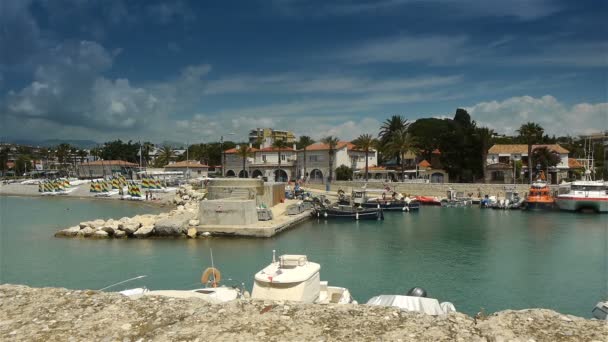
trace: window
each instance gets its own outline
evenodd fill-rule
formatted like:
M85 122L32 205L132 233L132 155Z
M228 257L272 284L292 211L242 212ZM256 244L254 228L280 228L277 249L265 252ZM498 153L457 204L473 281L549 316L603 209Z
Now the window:
M316 155L312 155L310 156L309 157L309 161L314 162L320 161L318 159L318 156Z
M284 154L281 155L281 160L284 161L286 160L286 155Z
M262 155L262 159L264 163L265 162L267 161L266 156L267 155Z

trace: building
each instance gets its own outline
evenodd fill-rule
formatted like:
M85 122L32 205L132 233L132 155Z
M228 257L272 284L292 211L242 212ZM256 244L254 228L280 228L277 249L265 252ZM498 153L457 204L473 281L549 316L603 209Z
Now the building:
M137 164L121 160L100 160L96 161L82 163L77 165L77 174L79 178L98 178L120 174L127 176L127 178L132 178L133 174L138 171L139 165Z
M499 183L510 184L515 183L518 175L522 179L527 179L529 170L528 163L528 146L524 144L495 144L488 150L488 154L486 160L486 173L484 177L487 183ZM558 184L563 179L569 178L571 169L570 164L569 151L557 144L549 144L545 145L532 145L532 151L544 147L559 154L560 158L560 162L555 166L545 170L547 179L552 184ZM518 166L518 162L521 162L521 170L519 175L516 174ZM536 165L532 168L539 168Z
M449 178L447 173L442 168L439 158L441 154L439 150L434 150L431 154L430 162L420 156L416 155L410 151L405 154L403 164L396 157L380 165L371 165L368 168L368 179L386 182L401 181L442 183L447 182ZM355 179L364 179L365 175L365 169L364 166L355 172Z
M280 140L284 141L289 145L295 143L296 139L295 135L292 131L282 130L277 130L269 128L257 128L250 131L249 136L249 143L253 145L258 145L260 142L260 148L264 148L271 147L274 143L276 141Z
M296 159L295 143L293 147L288 147L279 149L274 147L267 147L259 149L250 147L251 156L245 159L245 169L243 169L243 158L237 154L239 146L225 151L225 165L226 169L225 176L228 177L251 178L262 178L268 180L287 181L295 178L294 168ZM279 168L279 154L281 161Z
M306 161L304 158L304 150L298 150L296 156L296 176L298 179L306 177L310 182L323 183L329 178L329 161L330 157L329 152L329 145L320 142L308 146L306 149ZM346 141L339 141L334 152L332 168L334 170L333 175L335 180L335 169L343 165L355 170L365 169L366 159L365 151L356 148L354 144ZM377 165L377 151L370 151L368 154L368 166Z
M169 164L163 167L165 171L175 171L182 172L184 176L189 177L208 177L209 171L209 166L202 164L198 161L194 160L186 160L188 161L183 161Z

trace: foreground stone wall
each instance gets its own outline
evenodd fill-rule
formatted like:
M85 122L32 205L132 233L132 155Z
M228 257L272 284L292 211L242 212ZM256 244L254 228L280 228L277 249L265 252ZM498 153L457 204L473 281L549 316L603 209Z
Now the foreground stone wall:
M505 187L514 188L518 191L520 195L525 195L529 189L529 184L517 184L517 185L470 183L387 183L391 188L395 188L399 192L413 195L430 196L445 197L448 190L452 189L465 194L473 194L473 197L488 195L493 196L504 197L505 193ZM348 193L354 188L357 189L365 185L365 182L349 181L336 181L331 183L331 191L336 191L341 189ZM379 189L383 188L383 184L379 182L368 182L367 189ZM325 190L325 184L310 184L306 186L321 190Z
M402 312L396 309L361 305L308 305L278 302L238 301L215 306L199 299L174 299L162 297L145 297L134 300L118 294L50 288L41 289L10 285L0 285L0 340L5 341L255 341L604 341L608 333L608 327L604 322L565 315L549 310L537 309L517 311L505 311L485 317L473 318L460 313L434 317L422 314Z

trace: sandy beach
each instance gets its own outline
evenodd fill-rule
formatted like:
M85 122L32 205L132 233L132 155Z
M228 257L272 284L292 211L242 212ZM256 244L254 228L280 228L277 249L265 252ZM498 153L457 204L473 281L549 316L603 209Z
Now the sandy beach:
M31 184L11 183L9 184L0 184L0 196L25 196L56 197L81 198L85 199L106 200L121 200L120 195L102 196L95 196L95 193L90 193L89 183L80 184L70 187L71 191L68 193L60 195L44 195L38 191L38 184ZM154 192L154 200L142 201L133 201L141 203L160 205L169 205L175 194L175 191L170 191L165 193L161 192Z

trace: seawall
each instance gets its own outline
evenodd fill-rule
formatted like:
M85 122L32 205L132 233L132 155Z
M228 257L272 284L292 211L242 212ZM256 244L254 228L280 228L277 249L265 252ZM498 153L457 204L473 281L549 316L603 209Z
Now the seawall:
M488 316L470 317L461 313L439 316L429 316L418 313L403 312L393 308L358 305L317 305L243 300L220 304L211 304L199 299L178 299L148 296L137 299L130 299L119 294L85 290L72 290L57 288L34 288L12 285L0 285L0 340L7 341L385 341L603 341L608 334L608 327L605 322L561 314L550 310L538 309L499 312Z

